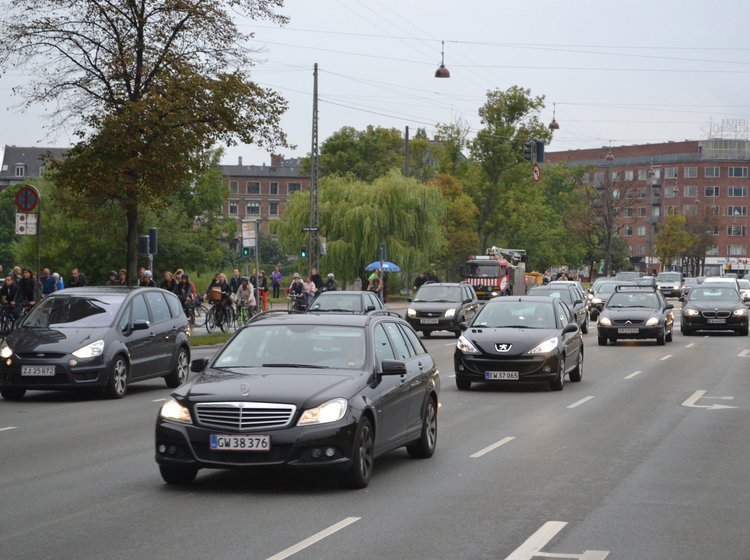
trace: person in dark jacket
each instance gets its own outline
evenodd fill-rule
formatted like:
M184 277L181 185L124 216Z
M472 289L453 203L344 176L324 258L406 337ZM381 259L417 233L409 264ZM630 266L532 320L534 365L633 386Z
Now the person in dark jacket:
M76 268L71 269L71 277L68 283L68 287L85 287L87 284L86 276Z
M16 298L17 304L17 313L22 308L26 306L34 306L37 300L37 286L36 279L29 267L23 267L20 279L17 281L18 291Z
M0 287L0 310L4 313L10 313L15 317L17 317L16 308L17 310L17 300L19 288L15 281L12 272L9 272L5 277L2 287Z

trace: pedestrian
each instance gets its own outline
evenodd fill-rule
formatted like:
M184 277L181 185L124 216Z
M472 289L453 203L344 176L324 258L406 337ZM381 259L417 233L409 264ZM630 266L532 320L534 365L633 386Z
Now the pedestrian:
M428 281L431 282L440 282L439 278L435 269L433 269L428 277Z
M56 272L55 271L52 275L55 280L55 291L59 291L64 289L64 281L60 274Z
M258 294L260 299L255 300L262 302L262 310L265 311L267 310L267 297L268 291L267 280L266 275L264 270L260 270L258 277Z
M271 274L272 288L272 297L276 299L280 297L280 288L282 283L283 277L279 267L277 264Z
M68 287L85 287L87 284L86 276L81 272L80 272L78 268L73 268L71 271L71 279L68 284Z
M119 285L118 272L114 270L111 270L108 275L108 279L105 284L105 285L110 286L114 286Z
M156 287L151 270L144 270L139 283L139 286L146 287Z
M311 303L316 293L317 289L310 275L308 275L305 280L303 284L305 297L305 306L309 309Z
M237 291L241 283L240 273L239 269L234 269L231 277L229 283L230 288L232 294L236 294Z
M378 270L376 268L368 278L368 282L367 291L375 293L379 296L381 288L381 282Z
M424 272L425 271L420 271L414 281L414 287L415 291L419 290L419 289L422 285L428 281L428 280Z
M160 285L160 288L164 289L173 293L176 293L177 287L177 282L172 275L171 271L164 271L163 279Z
M42 291L42 295L47 295L55 291L55 281L52 276L49 268L44 268L43 271L42 276L40 279L41 287Z
M316 288L316 293L322 287L324 283L321 276L318 272L317 267L313 266L311 269L310 277Z
M127 270L123 268L120 268L118 272L118 284L124 286L128 285L127 284Z

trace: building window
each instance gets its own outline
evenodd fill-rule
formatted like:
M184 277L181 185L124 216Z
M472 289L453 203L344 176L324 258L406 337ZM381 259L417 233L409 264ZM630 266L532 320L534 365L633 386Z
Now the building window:
M668 186L664 188L664 198L675 198L677 195L677 191L678 193L677 187L672 186Z
M729 256L744 256L746 253L746 248L744 244L729 244L727 252Z
M15 167L15 176L18 177L24 177L25 175L25 167L27 167L23 164L16 164Z
M633 230L632 226L630 225L625 225L623 229L623 235L626 236L632 236Z
M676 216L677 214L677 206L665 206L665 215L668 216Z
M719 254L719 247L717 246L712 246L706 250L706 255L709 256L718 256ZM715 234L718 235L718 234L719 233Z
M708 233L713 236L717 236L720 234L719 230L719 226L709 226L707 229L707 233Z
M678 168L676 167L667 167L669 168L665 168L665 178L668 179L676 179L678 175Z
M728 197L747 197L748 193L748 188L745 186L729 186L728 189Z
M720 176L720 169L721 168L712 166L713 167L705 167L704 170L704 177L707 178L719 178Z
M712 205L712 206L705 208L704 209L704 215L708 215L719 216L720 214L720 207L717 205Z
M229 181L229 185L231 194L238 194L238 181Z
M247 194L250 195L259 195L260 193L260 182L254 181L248 181L246 184Z
M693 198L697 197L697 186L687 186L683 187L683 194L685 197L689 197Z
M632 181L634 178L634 174L633 170L626 170L624 173L624 177L626 181Z
M715 197L719 197L719 193L720 191L719 186L705 186L704 189L704 197L710 198Z
M733 178L748 178L748 167L728 167L728 177Z
M299 183L288 183L288 193L291 194L295 192L299 192L301 189L301 184Z
M278 182L271 182L269 186L269 194L272 195L277 195L279 194L278 190Z
M276 216L279 214L279 203L277 202L269 202L269 215Z
M235 200L230 200L228 203L228 214L232 216L237 216L238 214L238 202Z
M256 201L252 201L254 202L248 202L246 206L246 215L260 215L260 203Z
M646 253L646 245L642 244L639 244L637 248L638 252L638 255L645 255Z
M642 225L637 227L637 235L642 237L646 235L646 226L645 226Z
M685 216L697 216L697 206L695 205L687 205L683 207L683 211Z
M683 174L684 178L697 178L698 176L698 168L696 167L685 167L683 171Z
M645 207L638 207L637 210L637 216L640 217L645 217L646 213L646 211Z
M728 205L727 208L727 216L747 216L747 206Z
M633 216L633 209L630 207L626 207L623 209L624 215L623 213L623 217L628 218L632 218Z
M655 217L659 217L660 215L660 207L658 206L653 206L652 209L652 216Z
M736 225L732 224L732 225L727 226L727 236L746 236L746 225Z
M638 191L638 198L645 198L646 196L646 189L644 188L639 188Z
M638 172L638 179L641 180L646 180L648 175L647 170L645 169L639 169Z
M621 179L620 178L620 174L619 171L612 171L610 176L612 181L617 180Z

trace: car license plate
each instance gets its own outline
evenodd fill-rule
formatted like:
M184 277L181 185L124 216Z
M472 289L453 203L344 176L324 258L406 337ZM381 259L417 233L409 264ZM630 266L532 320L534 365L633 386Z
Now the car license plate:
M210 447L212 450L229 451L269 451L271 446L270 435L232 435L210 434Z
M485 371L485 380L519 380L519 372L515 371Z
M22 366L21 371L21 376L55 376L55 366Z
M618 328L618 334L635 334L639 333L639 329L637 328Z
M707 323L710 324L724 324L726 323L726 319L720 318L715 318L711 319L707 319Z
M438 318L424 318L420 320L420 324L438 324L439 320Z

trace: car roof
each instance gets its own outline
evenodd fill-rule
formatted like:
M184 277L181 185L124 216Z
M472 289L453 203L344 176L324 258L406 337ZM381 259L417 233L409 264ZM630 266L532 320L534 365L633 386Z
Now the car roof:
M53 292L48 295L75 295L80 296L110 294L119 294L126 295L134 292L155 291L153 290L167 291L157 287L133 286L87 286L85 287L73 287Z
M523 296L500 296L492 298L484 304L485 306L490 305L524 302L549 303L560 298L556 298L547 296L541 296L525 295Z
M385 310L376 310L366 314L332 313L317 313L313 311L303 313L281 310L262 313L253 317L248 324L253 326L286 324L293 325L328 325L358 327L365 327L370 323L379 319L385 318L398 319L402 324L409 324L396 313Z
M336 295L338 296L342 295L347 296L361 296L369 292L357 290L329 290L318 293L318 297L327 295L332 296Z
M466 282L427 282L421 286L432 286L430 287L436 286L457 287L457 286L470 285Z

